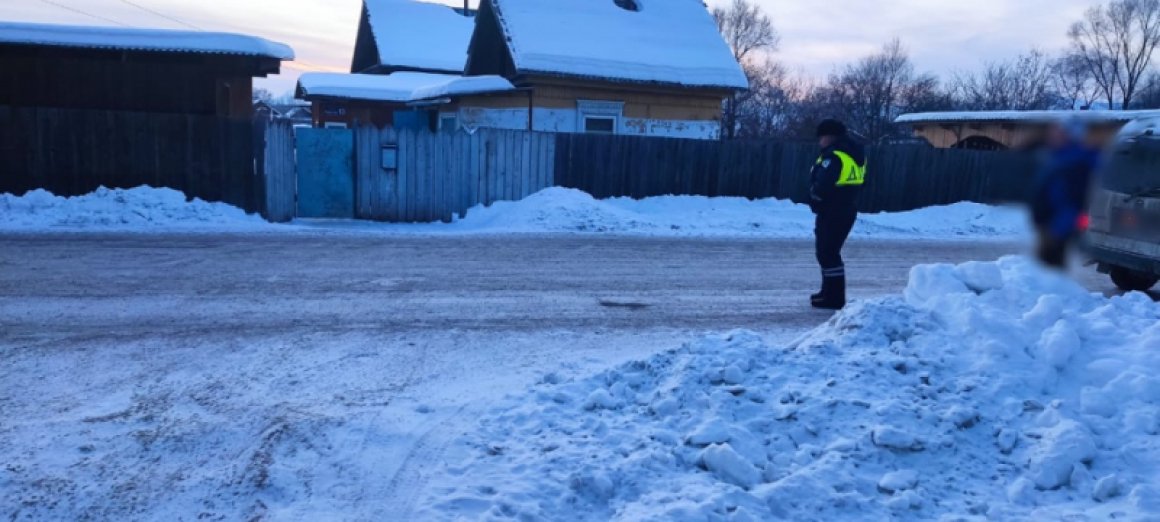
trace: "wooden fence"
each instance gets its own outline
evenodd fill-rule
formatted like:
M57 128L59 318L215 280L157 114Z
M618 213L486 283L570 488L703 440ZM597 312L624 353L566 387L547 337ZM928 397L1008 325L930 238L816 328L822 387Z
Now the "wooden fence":
M738 141L724 142L621 136L578 134L560 134L557 140L555 178L558 185L580 189L598 198L625 196L637 198L671 194L764 198L773 197L803 202L808 200L809 170L818 156L817 145L810 143L784 143L765 141ZM923 145L872 146L868 151L868 177L861 200L862 211L900 211L963 201L992 202L1017 200L1024 196L1034 168L1033 157L1025 154L938 149Z
M98 187L129 188L144 185L177 189L189 196L211 201L223 201L253 212L261 211L262 187L254 169L253 127L250 121L232 121L210 116L39 108L17 108L0 106L0 192L20 194L40 187L63 197L89 193Z
M478 204L488 205L498 200L517 200L554 185L556 137L552 134L496 130L480 130L474 133L434 133L363 126L355 129L355 214L357 218L402 222L446 221Z
M294 131L291 120L277 120L271 121L257 120L255 124L262 138L262 153L258 155L257 169L264 181L264 201L263 216L268 220L274 222L284 222L292 220L296 215L297 181Z

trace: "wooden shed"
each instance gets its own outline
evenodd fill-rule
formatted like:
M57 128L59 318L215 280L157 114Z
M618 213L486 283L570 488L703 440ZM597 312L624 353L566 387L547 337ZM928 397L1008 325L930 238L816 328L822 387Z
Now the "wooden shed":
M278 73L282 61L294 59L290 47L251 36L219 33L13 23L0 23L0 128L0 192L20 193L42 187L62 196L86 193L100 186L130 187L144 184L182 189L191 197L225 201L256 211L253 177L252 79Z
M1160 116L1160 111L1152 110L1117 111L1098 110L1088 111L972 111L915 113L902 115L896 119L896 123L911 126L915 137L923 139L936 148L951 148L981 150L1029 149L1041 144L1045 138L1048 127L1053 123L1075 120L1086 125L1090 139L1099 143L1107 143L1129 121L1139 118L1150 118Z

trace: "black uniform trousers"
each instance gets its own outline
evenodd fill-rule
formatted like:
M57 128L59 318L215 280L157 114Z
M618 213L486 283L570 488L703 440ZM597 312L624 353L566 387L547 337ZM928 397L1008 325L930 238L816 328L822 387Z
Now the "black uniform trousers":
M822 269L823 278L845 277L845 268L841 253L843 247L855 223L857 216L856 212L842 213L821 212L816 216L815 229L815 247L817 260Z

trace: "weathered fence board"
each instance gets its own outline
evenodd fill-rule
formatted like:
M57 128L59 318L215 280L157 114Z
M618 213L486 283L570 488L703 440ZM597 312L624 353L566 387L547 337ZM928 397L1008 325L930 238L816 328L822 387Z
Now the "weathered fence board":
M291 122L287 120L275 120L264 125L264 148L261 165L265 184L265 206L263 214L266 219L273 222L288 222L296 216L297 176L296 172L294 130Z
M519 200L553 185L556 178L553 173L556 159L556 136L516 131L481 130L473 134L386 129L361 126L355 130L357 207L354 212L357 217L395 222L432 222L436 220L450 220L475 205L505 200ZM398 169L385 169L380 160L380 151L387 146L398 147Z
M763 198L774 197L803 202L808 199L809 171L818 154L817 145L810 143L779 143L764 141L743 141L723 142L607 135L562 134L557 137L555 167L556 184L583 190L598 198L628 196L636 198L672 194ZM937 149L921 145L871 147L868 151L869 172L861 201L862 211L898 211L963 201L992 202L1018 200L1024 195L1034 167L1032 157L1016 153Z
M115 188L130 188L143 185L176 189L191 197L230 203L251 212L259 212L264 205L260 180L254 169L254 130L251 121L236 121L209 116L0 106L0 192L20 194L38 188L63 196L85 195L100 186Z
M432 133L421 131L360 127L355 130L356 207L355 214L358 218L403 222L449 221L475 205L488 205L496 201L520 199L555 184L556 139L554 135L514 131L482 130L470 135L462 133ZM386 169L381 161L382 148L391 146L397 147L398 161L396 169Z

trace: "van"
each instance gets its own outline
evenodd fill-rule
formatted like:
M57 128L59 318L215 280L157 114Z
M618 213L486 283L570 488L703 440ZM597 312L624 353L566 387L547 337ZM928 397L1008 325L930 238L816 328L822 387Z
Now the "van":
M1146 291L1155 286L1160 279L1160 118L1133 121L1122 129L1107 154L1104 167L1098 175L1090 197L1088 230L1085 239L1086 250L1100 271L1110 275L1115 286L1128 291Z

